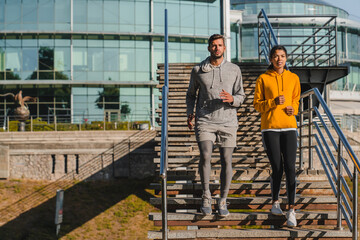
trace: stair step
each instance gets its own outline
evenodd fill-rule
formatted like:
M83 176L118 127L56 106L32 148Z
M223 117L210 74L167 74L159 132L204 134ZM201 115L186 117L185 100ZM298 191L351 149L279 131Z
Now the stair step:
M236 239L268 239L266 240L277 239L316 239L320 238L325 239L332 239L341 238L342 240L347 239L351 240L352 233L348 230L338 231L340 230L316 229L310 229L300 228L300 229L284 227L280 229L210 229L188 230L175 230L169 231L168 236L169 239ZM159 231L148 231L148 239L162 239L162 233Z
M168 226L197 226L201 227L216 226L229 226L254 225L261 226L268 225L281 226L286 224L286 216L276 216L268 212L245 212L241 213L232 213L226 217L219 217L215 212L211 215L205 216L200 213L168 213ZM337 215L336 211L319 212L311 211L297 211L296 215L298 226L299 227L311 224L324 225L337 225ZM149 219L153 221L155 226L162 226L162 213L149 213ZM345 219L342 223L346 224Z
M317 196L298 196L295 203L298 209L317 210L336 210L336 198L333 196ZM228 209L271 209L272 205L271 197L255 196L257 197L237 197L235 198L231 197L227 198L227 202L229 202ZM177 198L169 197L167 200L169 210L184 209L198 209L201 203L201 198ZM161 198L151 198L150 203L156 206L161 206ZM280 198L279 200L283 209L287 208L286 207L287 197ZM216 203L215 199L212 199L213 209Z

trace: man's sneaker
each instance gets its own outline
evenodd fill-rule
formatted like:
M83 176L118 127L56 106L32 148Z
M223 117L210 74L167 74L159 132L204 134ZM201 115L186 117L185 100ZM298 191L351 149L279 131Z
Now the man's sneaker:
M205 194L203 194L202 197L202 203L200 209L201 213L204 215L210 215L212 214L212 210L211 205L212 200L211 196L209 196Z
M226 198L221 198L220 200L219 198L217 205L218 211L218 215L221 217L225 217L229 215L229 212L227 208L228 203L226 202Z
M287 219L287 226L290 227L296 227L297 225L296 214L294 209L290 209L287 213L286 215Z
M275 215L279 216L283 215L283 212L281 208L280 207L280 203L277 201L275 201L272 206L271 211L272 214Z

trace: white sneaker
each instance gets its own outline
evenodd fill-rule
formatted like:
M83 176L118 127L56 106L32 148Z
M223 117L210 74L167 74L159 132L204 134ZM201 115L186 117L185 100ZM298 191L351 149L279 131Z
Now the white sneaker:
M287 213L286 215L287 221L287 226L290 227L296 227L297 225L296 214L294 209L290 209Z
M274 202L271 209L271 213L274 215L280 216L283 215L283 212L280 207L280 203L277 201L275 202Z

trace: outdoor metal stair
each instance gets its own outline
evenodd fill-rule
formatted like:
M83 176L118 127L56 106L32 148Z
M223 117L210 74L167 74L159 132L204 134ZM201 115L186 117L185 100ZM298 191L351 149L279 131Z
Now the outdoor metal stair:
M228 240L243 239L351 239L351 232L346 228L342 231L334 230L337 222L336 207L336 200L329 183L323 170L305 169L297 169L297 212L298 228L286 228L286 216L274 216L268 211L271 207L270 166L262 145L260 129L260 114L255 111L252 104L256 78L262 73L266 71L266 65L253 63L239 63L242 73L246 98L238 112L239 126L237 134L237 148L233 156L233 181L231 185L228 199L231 215L222 219L216 215L215 200L219 195L219 176L221 168L218 149L216 148L212 156L211 189L214 204L213 214L209 216L202 216L199 212L202 192L198 170L199 153L193 130L189 131L186 124L186 111L185 98L191 71L194 64L169 64L169 93L168 138L167 205L168 213L169 239L224 239ZM155 197L150 199L150 203L161 210L161 186L158 181L151 185L155 192ZM160 212L149 213L149 219L153 221L155 226L162 226L162 216ZM160 151L161 129L157 128L157 139L158 145L155 149L159 157L154 159L155 164L160 167ZM159 64L158 77L160 91L164 80L164 66ZM148 231L148 239L162 239L162 231ZM282 208L286 209L285 183L283 183L281 192ZM161 103L157 111L161 117ZM347 226L343 220L343 226Z

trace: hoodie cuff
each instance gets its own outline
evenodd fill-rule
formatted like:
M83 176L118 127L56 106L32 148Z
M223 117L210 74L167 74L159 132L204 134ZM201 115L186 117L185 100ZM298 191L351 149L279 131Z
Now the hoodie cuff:
M276 107L275 98L274 98L270 100L270 108L275 108Z
M240 105L240 100L234 96L233 97L233 102L228 104L231 106L234 107L239 107Z

